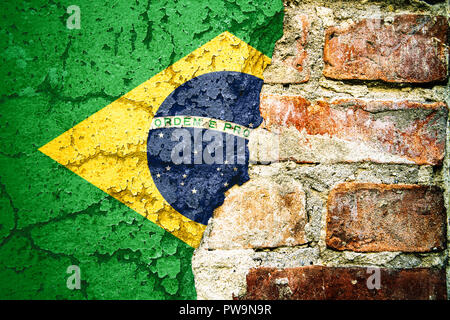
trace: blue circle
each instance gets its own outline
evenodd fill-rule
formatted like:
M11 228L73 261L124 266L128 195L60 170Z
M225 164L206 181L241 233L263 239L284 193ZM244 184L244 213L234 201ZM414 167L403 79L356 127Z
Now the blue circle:
M175 164L171 158L172 151L180 141L174 138L174 132L180 128L158 128L150 130L147 142L147 157L149 169L156 186L166 201L176 210L183 215L196 222L206 225L214 210L224 202L224 192L235 184L240 185L249 180L248 173L249 153L246 139L219 131L195 128L183 128L183 133L189 138L191 146L187 163ZM259 106L260 93L263 81L255 76L238 72L223 71L205 74L190 80L177 88L167 97L158 110L154 117L183 116L204 117L231 122L242 126L255 128L260 125L263 119L260 115ZM200 152L205 153L206 148L210 148L211 141L205 141L212 134L216 143L222 141L223 151L222 162L209 164L203 159L201 164L195 162ZM227 150L232 150L231 157L226 158ZM212 152L212 156L220 156L219 152ZM196 140L196 146L202 149L197 150L193 147Z

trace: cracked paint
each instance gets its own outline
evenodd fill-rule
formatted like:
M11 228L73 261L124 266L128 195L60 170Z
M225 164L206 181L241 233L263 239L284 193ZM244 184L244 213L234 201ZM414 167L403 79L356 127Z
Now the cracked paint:
M228 32L224 32L190 54L164 70L66 132L43 146L39 150L61 164L82 177L151 221L157 224L194 248L198 246L206 226L177 212L161 193L161 187L158 188L147 166L147 138L153 117L158 109L174 90L187 81L209 73L221 71L246 73L257 78L262 78L262 73L271 59Z
M283 14L281 0L260 7L250 1L211 1L200 5L196 2L146 1L102 3L81 0L76 3L81 9L82 27L79 31L65 29L67 6L72 3L33 0L27 3L1 3L0 50L2 85L0 89L0 185L1 226L0 231L0 298L9 299L191 299L196 297L191 266L192 248L41 153L37 149L91 115L222 32L228 30L270 57L275 41L280 37ZM67 267L74 264L81 268L81 290L66 289ZM121 156L139 151L130 146L116 151ZM143 108L142 101L132 100L135 109ZM123 186L119 184L110 193L122 191ZM134 196L132 191L123 197Z

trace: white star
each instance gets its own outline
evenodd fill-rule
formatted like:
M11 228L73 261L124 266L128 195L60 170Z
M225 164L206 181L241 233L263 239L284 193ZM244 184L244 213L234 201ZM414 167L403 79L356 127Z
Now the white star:
M224 182L224 185L226 188L229 184L226 182L225 184Z
M225 159L224 164L228 164L229 163L227 159L226 161Z
M182 185L180 186L184 186L184 182L179 183Z
M186 178L188 176L185 174L183 174L183 178Z
M250 123L249 126L251 128L253 128L253 123Z
M159 133L159 137L162 138L164 137L164 135L161 131L161 133Z
M159 178L160 178L161 175L159 173L156 175L158 179Z
M170 171L171 167L169 166L167 166L166 169L168 171Z
M220 171L222 169L218 168L217 167L217 171Z
M198 153L197 150L193 150L195 151L192 153L197 154Z
M194 189L192 189L192 193L195 194L197 193L197 191L194 187Z

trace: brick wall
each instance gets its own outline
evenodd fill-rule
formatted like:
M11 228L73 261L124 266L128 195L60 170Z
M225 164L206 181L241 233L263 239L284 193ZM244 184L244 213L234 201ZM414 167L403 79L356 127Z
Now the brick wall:
M285 1L284 35L276 44L271 65L265 70L260 109L265 123L252 133L250 141L251 162L249 183L229 189L223 205L217 209L193 258L193 267L199 299L447 299L450 273L448 261L449 172L448 77L448 22L445 2L403 1L314 1Z

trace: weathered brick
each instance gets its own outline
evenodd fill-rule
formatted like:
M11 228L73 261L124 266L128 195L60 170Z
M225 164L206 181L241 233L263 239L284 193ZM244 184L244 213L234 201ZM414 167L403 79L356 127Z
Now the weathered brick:
M329 162L351 162L370 161L380 163L408 163L437 165L442 163L445 151L446 131L448 112L446 104L442 102L430 103L422 103L410 101L392 101L349 99L339 99L331 102L319 101L314 104L299 96L262 95L260 108L266 128L272 131L280 131L279 154L281 160L288 159L306 163Z
M284 246L292 246L306 243L304 228L307 221L305 206L305 194L299 185L294 182L281 185L267 178L255 178L240 187L235 187L229 190L223 205L214 211L212 228L208 237L204 238L206 249L262 248Z
M308 54L305 48L308 40L308 33L310 24L307 15L299 14L292 17L287 15L285 18L283 37L276 43L271 65L267 67L264 73L264 79L266 83L302 83L308 81L310 77L310 72L308 62Z
M405 14L394 17L392 23L385 19L365 19L346 27L332 27L327 29L325 37L324 58L325 65L323 73L326 77L337 79L383 80L389 82L399 82L422 83L445 80L447 76L447 63L448 55L447 38L448 26L447 19L442 16L433 17L424 15Z
M379 269L380 283L379 289L367 284L373 284L371 277L375 271L359 267L337 267L308 266L304 267L282 269L266 268L252 268L247 275L247 292L241 299L276 300L280 299L285 300L371 300L446 300L446 285L445 271L440 269L419 268L413 269L389 269L383 268Z
M339 185L329 193L328 204L326 239L327 246L339 250L349 250L361 252L388 251L425 252L445 248L445 232L446 216L442 189L435 186L407 185L394 185L363 183L345 183Z

